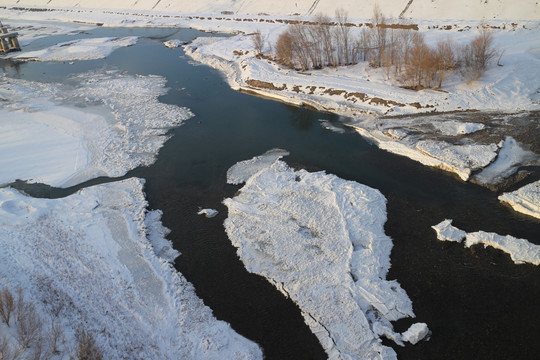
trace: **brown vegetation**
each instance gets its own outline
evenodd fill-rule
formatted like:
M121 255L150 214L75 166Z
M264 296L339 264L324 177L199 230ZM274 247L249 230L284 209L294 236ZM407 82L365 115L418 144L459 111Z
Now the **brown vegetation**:
M417 31L418 25L403 23L397 23L385 17L377 6L375 6L371 23L361 29L359 36L355 37L351 36L351 27L345 10L336 11L335 20L323 15L317 15L315 21L290 24L286 31L280 35L275 47L275 60L284 66L303 71L330 66L350 65L362 61L369 62L370 66L384 69L387 78L393 77L405 87L413 89L441 88L444 82L452 71L459 69L467 81L481 77L491 62L503 53L494 46L492 29L482 23L479 27L481 33L469 43L461 47L447 39L438 41L435 48L426 44L423 34Z
M55 315L51 313L51 321L50 326L44 326L42 318L38 313L35 304L25 299L22 288L18 287L16 296L5 286L0 292L0 320L9 327L13 326L14 331L0 331L0 360L30 359L50 359L56 356L61 359L67 357L71 359L86 360L101 360L103 355L92 334L81 328L76 335L76 354L71 354L71 349L65 343L64 331Z

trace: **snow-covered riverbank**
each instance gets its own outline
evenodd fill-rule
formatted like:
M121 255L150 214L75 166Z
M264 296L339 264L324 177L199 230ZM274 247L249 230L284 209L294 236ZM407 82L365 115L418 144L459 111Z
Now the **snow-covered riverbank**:
M25 298L33 302L44 321L55 313L55 321L63 327L66 338L66 353L74 342L74 333L81 325L94 336L107 359L131 358L148 359L261 359L262 354L258 346L235 333L226 323L216 320L210 311L195 294L193 287L169 264L178 254L164 237L169 232L160 224L160 212L147 212L142 180L133 179L86 188L66 198L53 200L32 198L8 188L0 189L0 246L3 250L0 254L0 283L15 291L19 285L24 290ZM0 326L0 334L10 330Z

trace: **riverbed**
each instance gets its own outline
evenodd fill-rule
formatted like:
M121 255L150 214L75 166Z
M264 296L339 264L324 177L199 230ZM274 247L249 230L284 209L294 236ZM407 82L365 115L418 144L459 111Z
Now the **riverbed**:
M540 221L517 213L499 202L495 193L476 185L464 182L452 174L423 166L411 160L382 151L342 124L338 116L297 107L233 91L217 71L194 63L185 57L181 48L167 49L161 42L168 39L191 40L205 33L182 29L128 29L96 28L76 37L140 36L136 45L119 49L105 59L65 63L24 63L16 65L1 63L0 67L10 77L46 82L62 82L71 75L98 69L114 69L140 75L154 74L164 76L170 89L159 101L189 108L196 116L169 132L172 136L161 150L155 164L130 171L125 177L137 176L146 179L145 191L151 208L163 210L163 224L172 230L169 238L182 255L176 260L176 267L195 287L197 293L212 310L217 318L229 322L236 331L261 345L268 359L326 358L325 352L305 324L296 306L262 278L246 272L222 226L228 212L222 202L224 198L233 196L239 187L226 184L226 170L237 162L263 153L273 148L283 148L291 153L283 159L291 166L312 171L323 171L379 189L387 199L388 220L384 229L394 242L389 279L397 279L412 300L416 318L397 322L396 330L403 331L414 321L426 322L432 331L430 339L413 346L400 347L392 344L400 359L483 359L532 358L540 352L537 300L540 296L540 269L531 265L515 265L506 254L496 250L477 247L468 250L457 244L439 242L431 227L447 218L454 220L454 225L467 231L481 230L513 235L540 244ZM62 197L84 186L116 179L101 178L67 189L61 189L18 183L18 187L36 197ZM67 35L34 41L34 48L72 39ZM220 214L210 219L197 214L199 207L218 209ZM341 131L332 131L322 124L331 124Z

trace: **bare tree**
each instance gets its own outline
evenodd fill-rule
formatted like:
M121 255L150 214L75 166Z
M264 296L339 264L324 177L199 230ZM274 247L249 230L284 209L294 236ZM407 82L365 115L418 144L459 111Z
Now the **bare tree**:
M455 44L449 39L444 40L439 40L437 43L436 53L437 71L438 84L437 87L440 88L442 84L446 77L447 73L455 68L456 64Z
M479 35L474 38L471 42L463 47L460 52L460 63L462 67L462 70L466 78L473 80L482 76L488 66L501 52L494 46L493 41L494 43L493 32L484 24L480 24L479 29Z
M410 87L418 89L429 87L436 73L436 59L434 53L425 43L424 36L420 33L416 33L412 41L412 45L407 54L405 61L405 65L404 80L408 83Z
M23 302L22 309L18 310L18 317L16 327L17 340L22 348L28 348L35 344L39 343L42 335L42 325L41 320L35 309L34 304L24 303Z
M355 60L351 58L353 42L350 35L351 32L350 27L348 24L348 13L343 9L341 8L336 10L335 15L337 24L334 33L336 46L337 56L337 63L340 65L347 65L352 64Z
M375 49L374 54L375 56L372 60L372 64L374 67L378 67L382 66L386 50L387 35L386 18L382 13L377 3L373 8L372 29L372 38L374 49Z
M8 326L10 325L10 320L12 312L15 310L15 304L13 296L8 288L4 287L0 292L0 316L5 324Z
M257 30L254 34L253 40L253 44L255 49L256 55L258 56L262 55L264 46L264 40L260 31L261 30Z
M103 356L102 350L98 347L94 338L92 334L88 332L85 329L81 328L76 332L77 344L77 360L102 360Z
M294 67L293 54L293 38L288 30L279 35L276 45L276 49L275 49L277 61L285 66L292 68Z
M337 66L336 60L334 54L334 45L332 40L331 21L329 17L322 14L318 14L315 19L316 24L314 34L314 38L317 40L321 47L322 53L322 60L321 65L332 66Z

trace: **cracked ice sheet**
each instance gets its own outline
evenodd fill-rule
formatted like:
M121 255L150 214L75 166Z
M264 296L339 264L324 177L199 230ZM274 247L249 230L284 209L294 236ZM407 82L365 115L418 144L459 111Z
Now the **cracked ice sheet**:
M320 172L295 171L277 158L263 167L254 159L255 167L238 196L223 200L230 214L224 223L227 233L248 271L264 276L300 307L306 322L318 338L331 359L396 359L396 352L380 343L380 336L385 335L400 344L404 338L393 331L390 321L413 316L412 303L397 281L385 280L390 264L391 239L385 235L383 227L386 220L386 200L380 192L363 185ZM419 324L406 338L416 340L422 334L427 333L427 324ZM250 162L238 163L245 168ZM239 178L233 177L230 181L236 183Z
M99 176L117 177L138 166L147 166L153 163L159 150L168 138L166 134L169 129L180 124L193 115L188 109L160 103L158 97L166 93L165 78L156 76L134 76L113 72L100 72L79 74L68 81L77 85L50 84L0 77L0 97L2 104L0 111L0 185L12 182L18 179L44 183L59 187L68 187Z
M540 265L540 245L533 244L524 239L516 238L510 235L502 235L480 231L468 233L453 226L451 220L447 219L442 222L432 227L436 231L438 239L442 241L464 242L465 247L470 247L477 244L484 244L485 247L490 246L508 253L512 259L517 264L530 263L534 265Z
M505 193L499 196L499 200L510 205L513 209L517 211L540 219L540 180L523 187L513 192Z
M104 352L103 359L262 359L262 353L257 345L234 332L229 325L214 318L210 309L197 297L191 284L173 268L169 261L179 255L164 237L169 231L161 225L159 211L147 212L142 179L132 179L86 188L70 196L60 199L40 199L29 197L8 187L0 190L0 283L12 289L22 286L26 298L32 299L43 319L48 318L50 308L62 303L58 321L64 328L68 343L75 347L74 330L81 324L94 335L98 345Z
M18 60L47 61L64 61L87 60L103 59L110 55L113 51L121 47L133 46L137 41L137 37L131 36L122 38L110 37L73 40L71 41L62 43L40 50L18 53L14 53L8 57Z

